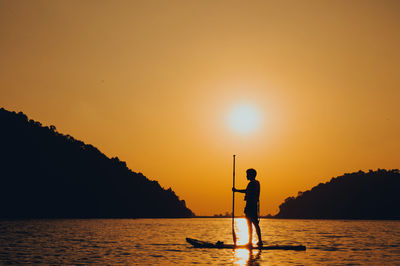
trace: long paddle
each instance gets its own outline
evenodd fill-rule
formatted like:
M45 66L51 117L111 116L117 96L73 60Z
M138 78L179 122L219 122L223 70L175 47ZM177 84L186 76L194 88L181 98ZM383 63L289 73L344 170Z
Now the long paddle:
M232 209L232 232L234 245L236 246L236 240L237 240L235 231L234 226L234 213L235 207L234 209L235 203L235 192L233 191ZM237 155L233 155L233 188L235 188L235 156Z

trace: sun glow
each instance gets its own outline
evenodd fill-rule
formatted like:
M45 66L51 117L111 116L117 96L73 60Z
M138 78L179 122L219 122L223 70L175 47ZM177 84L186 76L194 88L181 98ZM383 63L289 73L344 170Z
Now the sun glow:
M259 112L254 106L247 104L242 104L234 107L229 113L228 120L230 128L236 132L240 134L247 134L252 132L258 129L261 123L261 117Z

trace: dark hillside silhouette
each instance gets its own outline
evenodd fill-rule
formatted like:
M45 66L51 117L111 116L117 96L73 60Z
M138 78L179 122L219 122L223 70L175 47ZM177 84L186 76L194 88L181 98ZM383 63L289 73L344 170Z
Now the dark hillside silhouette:
M316 219L400 219L400 174L398 169L390 170L385 170L379 169L375 171L370 170L368 173L361 171L333 178L328 183L321 183L310 190L303 192L299 192L297 197L289 197L279 206L280 210L275 218L293 218Z
M141 174L131 171L124 162L115 157L110 159L93 146L57 132L54 126L46 127L35 121L29 120L25 114L12 112L0 108L0 218L99 218L180 217L190 217L194 215L191 210L186 207L184 200L180 200L170 188L166 190L161 187L157 181L151 181Z

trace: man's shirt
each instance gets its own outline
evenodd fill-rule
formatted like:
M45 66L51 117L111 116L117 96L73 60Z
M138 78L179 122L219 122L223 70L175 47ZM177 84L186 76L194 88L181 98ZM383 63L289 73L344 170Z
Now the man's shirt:
M253 180L249 182L246 189L245 200L247 203L248 204L257 204L258 200L259 202L260 189L260 185L259 181L255 180Z

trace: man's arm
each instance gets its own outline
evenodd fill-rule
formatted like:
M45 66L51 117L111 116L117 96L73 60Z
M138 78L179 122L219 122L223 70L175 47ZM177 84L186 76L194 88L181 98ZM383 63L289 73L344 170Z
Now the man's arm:
M246 193L246 189L237 189L233 187L232 190L233 192Z

